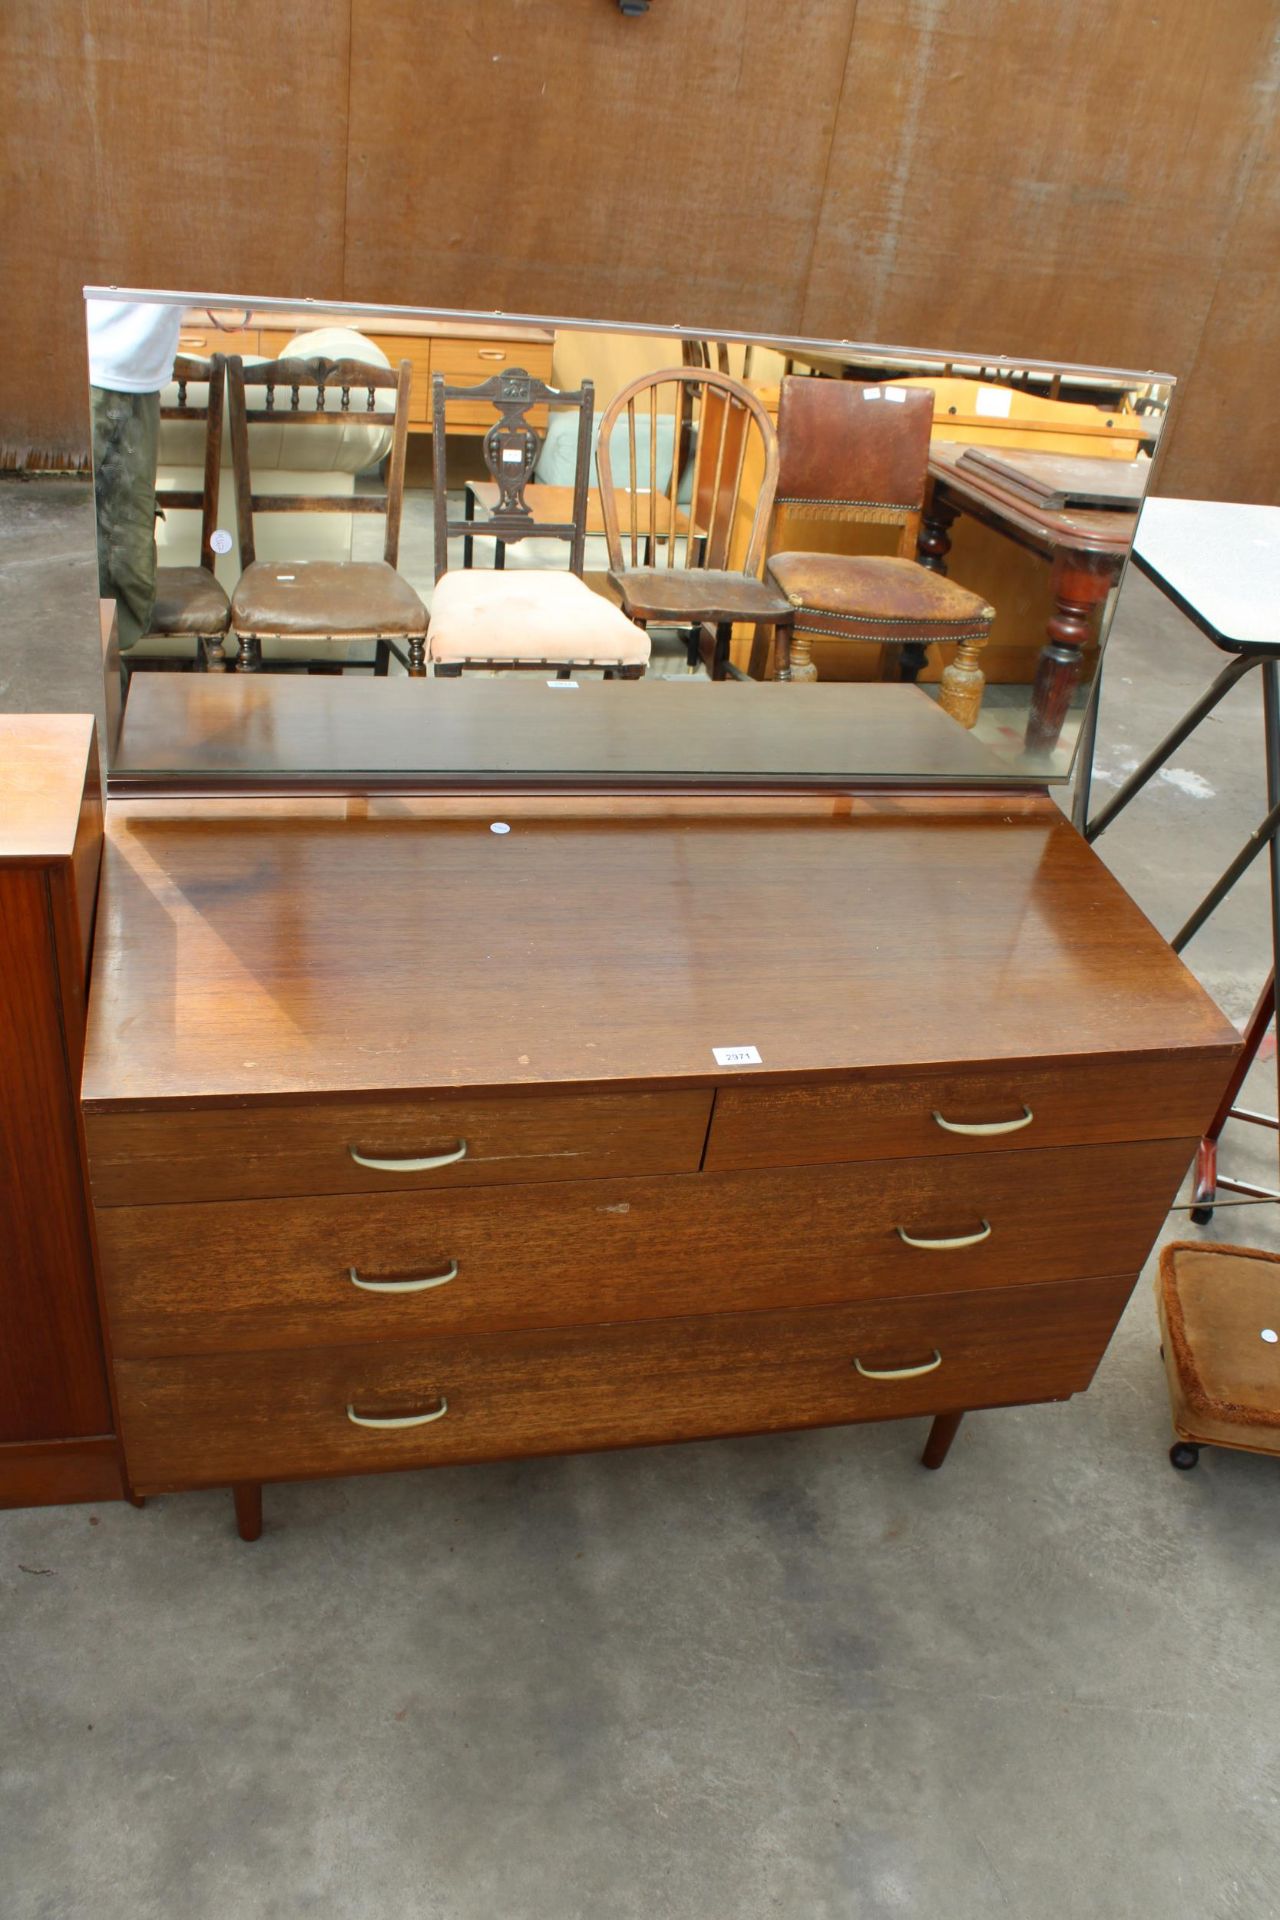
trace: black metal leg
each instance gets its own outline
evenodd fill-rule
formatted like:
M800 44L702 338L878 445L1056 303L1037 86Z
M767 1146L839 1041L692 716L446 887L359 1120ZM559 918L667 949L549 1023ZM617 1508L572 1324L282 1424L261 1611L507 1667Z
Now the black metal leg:
M1092 773L1102 693L1103 654L1099 652L1093 684L1078 742L1076 766L1076 783L1072 812L1073 823L1081 834L1088 837Z
M1170 943L1175 952L1181 952L1236 884L1264 847L1273 845L1280 822L1280 805L1276 805L1267 815L1211 890L1203 899Z
M1264 662L1262 656L1245 654L1236 657L1224 668L1204 694L1165 738L1145 759L1088 827L1084 837L1091 842L1110 824L1246 672Z

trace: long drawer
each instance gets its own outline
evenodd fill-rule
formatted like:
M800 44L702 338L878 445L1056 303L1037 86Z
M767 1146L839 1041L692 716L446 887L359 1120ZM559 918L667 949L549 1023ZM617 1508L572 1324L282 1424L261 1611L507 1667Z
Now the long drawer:
M998 1152L1141 1139L1198 1137L1206 1121L1206 1066L1200 1055L1180 1055L980 1069L952 1069L938 1074L861 1076L845 1081L773 1088L740 1081L718 1090L706 1156L707 1169L762 1167L991 1151Z
M119 1361L115 1372L131 1481L142 1492L233 1481L379 1470L807 1427L1068 1396L1088 1385L1130 1290L1131 1279L1105 1280L791 1312L739 1314L621 1326L446 1338L409 1344Z
M90 1112L85 1115L92 1189L98 1207L325 1193L423 1190L637 1172L678 1172L698 1168L712 1097L703 1090L631 1094L546 1094L493 1098L408 1098L394 1102Z
M462 1192L107 1209L99 1214L99 1237L114 1349L125 1356L361 1342L823 1304L871 1297L939 1293L1052 1281L1142 1265L1193 1148L1188 1141L792 1170L577 1182Z

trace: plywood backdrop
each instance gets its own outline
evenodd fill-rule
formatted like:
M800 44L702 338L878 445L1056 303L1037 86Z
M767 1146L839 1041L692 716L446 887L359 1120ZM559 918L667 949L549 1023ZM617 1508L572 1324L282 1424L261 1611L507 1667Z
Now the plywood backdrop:
M1163 489L1246 499L1275 499L1280 159L1276 126L1280 0L1234 0L1226 11L1188 0L852 0L653 0L647 16L625 19L610 0L135 0L5 0L0 7L5 252L0 451L10 464L76 458L87 442L80 287L86 281L553 312L682 325L808 333L1167 369L1186 377Z

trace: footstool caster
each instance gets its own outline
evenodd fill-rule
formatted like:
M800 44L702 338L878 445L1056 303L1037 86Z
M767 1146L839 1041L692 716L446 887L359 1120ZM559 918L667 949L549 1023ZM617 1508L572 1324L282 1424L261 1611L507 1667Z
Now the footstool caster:
M1200 1455L1200 1447L1196 1444L1180 1441L1172 1446L1169 1452L1170 1462L1176 1469L1188 1472L1197 1466Z

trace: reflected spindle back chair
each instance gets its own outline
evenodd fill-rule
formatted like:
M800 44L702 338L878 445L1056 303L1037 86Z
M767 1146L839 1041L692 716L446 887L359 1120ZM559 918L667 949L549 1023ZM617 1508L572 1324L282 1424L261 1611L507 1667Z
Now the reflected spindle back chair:
M612 577L628 616L642 624L674 627L685 632L690 669L699 663L702 629L712 629L711 676L745 678L728 664L733 623L746 622L777 631L777 678L789 678L790 603L776 586L759 578L778 473L777 439L767 412L749 388L728 375L705 367L680 367L643 376L621 390L602 418L597 450L600 496ZM747 473L761 475L754 496L743 482ZM665 442L671 447L670 469L666 468Z
M331 661L306 656L307 642L372 640L374 654L359 663L385 675L392 652L412 673L423 674L427 615L420 597L397 570L404 487L411 371L407 358L395 370L353 358L293 357L245 366L238 355L227 362L229 410L242 574L231 601L231 626L239 643L238 670L261 670L263 639L299 644L295 666L331 668ZM297 431L347 424L392 427L386 489L378 492L293 495L258 493L252 487L249 428L257 424ZM263 563L256 560L253 520L258 513L384 514L384 552L382 561L326 560ZM375 406L378 391L395 390L394 416ZM249 406L246 389L263 392L262 404Z

